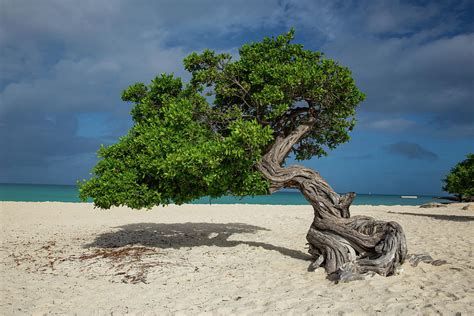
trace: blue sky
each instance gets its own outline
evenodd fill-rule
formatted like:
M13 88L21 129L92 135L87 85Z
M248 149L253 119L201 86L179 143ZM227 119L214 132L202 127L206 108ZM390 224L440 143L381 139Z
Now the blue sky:
M188 80L181 61L190 52L209 48L234 54L243 43L283 33L293 26L296 30L296 41L309 49L318 50L352 69L357 84L368 97L357 110L358 124L352 134L352 140L331 152L328 157L302 162L308 166L317 169L338 192L348 191L396 194L441 194L441 180L452 166L474 150L474 2L470 1L97 1L64 1L60 0L28 1L0 0L0 182L25 183L74 184L77 179L87 178L96 160L95 152L100 144L111 144L127 131L131 124L129 115L130 105L120 101L120 92L135 81L148 82L161 72L172 72Z

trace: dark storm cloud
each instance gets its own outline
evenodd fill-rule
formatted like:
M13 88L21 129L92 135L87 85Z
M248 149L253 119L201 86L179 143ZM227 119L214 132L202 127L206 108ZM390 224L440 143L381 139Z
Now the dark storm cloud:
M362 106L364 110L385 113L417 113L424 112L448 114L456 113L461 117L474 114L474 108L472 104L474 97L472 86L474 81L474 34L470 34L435 40L428 43L422 42L415 42L409 39L375 40L356 41L347 45L360 45L357 50L341 51L339 60L346 60L353 70L356 78L361 88L367 95L367 99ZM336 44L329 44L328 49L335 49ZM352 51L351 55L342 56Z
M102 142L97 138L80 137L74 134L77 128L77 120L72 116L68 114L47 113L39 111L11 113L0 116L0 182L33 182L42 183L46 182L55 183L74 183L78 173L87 174L95 161L95 152ZM58 164L64 166L61 170L57 169Z
M138 4L125 1L110 2L106 1L4 1L0 1L0 63L1 67L0 86L0 144L2 151L0 158L0 181L34 181L47 178L51 174L72 173L79 177L85 176L84 171L92 166L94 154L101 142L110 143L125 133L130 121L128 114L129 106L120 102L120 92L129 85L137 81L149 82L155 75L166 72L186 77L182 65L182 60L189 52L188 48L179 46L169 47L164 44L171 38L185 37L186 33L223 35L238 32L242 26L253 31L263 24L272 25L281 20L279 7L275 1L244 1L238 6L203 1L167 2L143 1ZM86 137L79 135L87 126L79 126L78 117L89 113L108 113L103 122L107 127L99 134ZM53 172L51 165L58 166ZM195 41L199 42L199 36L195 36ZM233 50L231 44L226 49ZM63 181L71 181L73 176Z
M77 129L77 120L73 117L67 114L46 113L37 111L26 113L13 113L0 117L0 148L2 148L2 153L0 156L1 166L26 165L44 163L50 158L71 156L86 152L95 152L100 144L100 139L76 136L75 133ZM15 122L16 124L10 124L9 121Z
M398 142L390 145L385 148L390 153L406 157L406 158L415 159L434 160L438 159L438 155L424 148L418 144L409 142Z
M327 12L326 17L322 19L314 19L319 26L315 32L317 36L321 30L326 30L327 40L319 48L329 57L334 58L351 69L358 85L367 96L366 101L361 104L360 111L368 113L381 114L376 121L366 121L366 127L389 131L404 130L403 126L409 125L412 129L416 123L405 116L410 115L420 115L426 118L426 124L418 126L418 129L438 133L437 123L441 120L444 124L444 136L459 137L458 131L463 130L463 137L474 137L474 133L470 127L474 118L474 62L474 37L473 28L474 3L461 1L413 2L387 1L330 2L321 9L318 2L295 2L290 5L294 23L309 33L313 30L309 27L313 12Z
M137 1L22 1L0 0L0 112L1 146L9 151L1 156L1 165L14 179L13 166L50 166L53 160L64 168L81 165L77 157L85 154L91 162L93 153L104 139L111 142L125 132L129 124L128 107L120 101L120 91L135 81L147 82L160 72L171 72L189 79L182 66L182 58L193 50L207 47L234 53L242 43L295 26L297 39L307 47L324 51L327 55L350 67L358 84L367 95L367 100L360 106L361 112L378 114L360 123L370 130L398 133L408 130L424 130L435 133L442 129L445 135L468 137L474 136L472 125L474 114L472 85L474 80L472 19L467 14L472 9L470 2L416 2L382 1L273 1ZM77 133L81 128L77 116L106 112L107 133L84 138ZM413 113L427 117L423 122L405 117Z
M0 42L2 46L1 56L3 88L0 95L3 107L28 108L41 104L44 109L93 111L99 108L110 111L121 89L136 80L147 81L160 72L173 72L183 76L182 59L189 51L189 47L214 47L218 39L225 50L232 50L252 34L266 27L286 29L294 25L308 47L318 43L319 48L352 69L358 84L367 95L367 99L360 108L365 111L388 113L430 112L441 115L452 113L461 117L474 117L472 84L474 79L474 35L468 23L462 22L470 3L449 4L441 2L419 4L408 2L380 1L376 2L269 1L211 2L141 2L137 5L124 1L113 2L83 1L79 4L67 1L30 2L26 1L2 1L2 8ZM187 38L178 46L169 47L165 44L180 38Z

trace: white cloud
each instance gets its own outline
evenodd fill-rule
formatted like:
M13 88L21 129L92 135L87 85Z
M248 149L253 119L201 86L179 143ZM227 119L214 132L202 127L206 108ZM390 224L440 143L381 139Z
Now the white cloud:
M427 22L432 18L437 15L440 8L433 3L429 3L424 6L419 6L412 4L408 4L397 1L377 1L368 6L367 18L365 24L368 31L374 33L386 33L401 34L412 31L412 29L421 23Z
M356 82L367 95L367 100L361 107L368 111L390 113L442 113L457 112L462 115L469 113L473 115L474 109L471 105L474 97L472 84L474 79L474 66L472 62L474 55L474 34L468 34L457 36L449 37L430 42L414 42L412 38L380 39L360 38L328 43L324 48L329 56L333 56L352 69Z
M390 119L369 120L361 122L362 126L369 129L373 129L382 131L397 132L402 132L413 128L418 125L416 122L411 120L400 118Z
M3 87L0 91L1 111L30 109L41 107L43 111L76 111L107 110L119 100L120 90L137 81L147 82L162 72L174 73L179 76L188 77L182 66L182 59L190 52L186 48L166 46L165 41L188 32L215 32L216 36L239 30L243 27L260 28L260 23L275 24L281 20L281 10L275 1L241 1L233 5L211 2L151 2L140 5L126 1L80 1L57 1L44 2L24 1L2 1L1 32L2 53L0 57Z

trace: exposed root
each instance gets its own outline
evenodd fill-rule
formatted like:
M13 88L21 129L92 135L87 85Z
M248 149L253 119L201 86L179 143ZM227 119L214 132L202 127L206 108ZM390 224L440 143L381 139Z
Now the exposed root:
M328 279L337 283L341 282L345 283L358 280L364 280L373 277L376 273L372 271L361 273L359 266L352 262L348 262L336 271L328 275Z
M411 254L409 255L408 256L408 260L411 266L416 267L421 262L437 266L443 265L448 263L446 260L438 259L437 260L433 259L430 255L426 254Z
M324 260L324 256L320 255L319 255L315 261L311 263L309 267L308 266L308 271L310 271L310 272L314 271L320 267Z
M316 218L310 228L307 237L309 244L309 252L317 259L308 269L313 270L318 266L324 266L331 280L347 282L349 281L363 279L375 273L385 276L396 274L400 265L404 262L407 252L405 236L402 227L394 222L384 222L364 216L358 216L348 219L324 219Z

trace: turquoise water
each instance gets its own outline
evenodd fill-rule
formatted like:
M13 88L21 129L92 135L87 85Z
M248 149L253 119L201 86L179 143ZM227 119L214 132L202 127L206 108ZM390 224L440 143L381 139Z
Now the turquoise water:
M79 202L78 194L76 186L62 185L45 185L23 184L0 184L0 201L38 201ZM283 205L307 205L308 203L299 192L278 192L271 195L239 198L227 196L216 199L210 199L206 197L193 201L192 204L260 204ZM431 196L420 196L416 199L403 199L398 195L380 195L358 194L353 205L418 205L430 202L444 202Z

